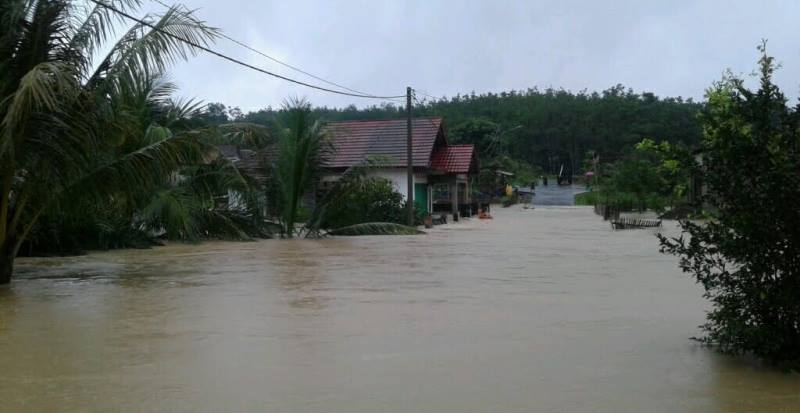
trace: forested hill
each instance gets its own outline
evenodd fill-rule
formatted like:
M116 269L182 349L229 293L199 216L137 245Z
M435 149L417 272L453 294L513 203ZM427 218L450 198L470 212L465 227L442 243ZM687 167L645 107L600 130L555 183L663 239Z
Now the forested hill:
M474 143L479 147L482 158L491 159L501 155L507 155L553 173L563 164L580 172L588 153L596 151L604 162L616 159L642 139L666 140L691 146L699 141L701 131L697 121L697 113L703 105L680 98L660 98L651 93L638 93L619 85L601 92L573 92L552 89L464 95L446 99L415 101L414 116L444 116L450 142ZM405 116L405 108L399 103L359 109L353 106L341 109L321 107L314 110L316 115L325 120L339 120L393 118ZM229 110L219 104L211 104L208 117L224 121L225 117L265 124L281 117L281 110L266 109L243 114L234 108Z

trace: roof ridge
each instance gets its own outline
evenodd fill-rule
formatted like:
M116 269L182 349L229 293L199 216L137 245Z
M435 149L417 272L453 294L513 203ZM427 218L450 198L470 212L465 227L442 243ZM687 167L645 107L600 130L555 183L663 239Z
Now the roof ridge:
M325 126L331 135L332 143L334 150L327 164L333 167L348 167L362 162L370 156L383 155L391 157L390 163L394 166L406 165L406 132L405 123L407 119L398 118L385 120L375 119L361 119L345 121L329 122ZM414 128L412 154L412 160L415 167L429 167L433 150L444 125L443 117L415 117L413 122Z
M475 158L475 148L473 144L461 144L459 145L449 145L441 147L432 154L431 161L431 168L451 173L468 173Z
M345 120L333 121L325 122L326 125L340 123L370 122L375 122L398 121L405 121L408 119L404 117L402 118L395 118L373 119L361 119ZM443 120L443 116L425 116L423 117L412 117L412 120Z

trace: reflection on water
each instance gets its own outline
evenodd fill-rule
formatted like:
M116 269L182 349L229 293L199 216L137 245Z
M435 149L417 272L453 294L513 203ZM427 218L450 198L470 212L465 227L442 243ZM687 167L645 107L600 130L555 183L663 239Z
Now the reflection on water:
M19 279L0 293L0 411L127 411L480 412L581 411L604 412L800 412L800 378L761 368L755 363L717 356L689 340L705 317L700 288L677 270L675 258L659 255L653 231L613 231L587 208L543 208L531 210L496 208L494 221L467 220L417 237L374 237L169 246L146 251L120 251L68 258L20 260Z

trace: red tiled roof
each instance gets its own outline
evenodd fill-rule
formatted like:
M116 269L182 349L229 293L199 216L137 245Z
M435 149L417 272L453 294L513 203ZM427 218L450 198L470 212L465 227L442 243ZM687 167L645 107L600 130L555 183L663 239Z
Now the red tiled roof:
M323 161L324 166L331 168L345 168L361 164L369 158L380 158L392 167L402 167L406 165L406 159L407 119L395 119L393 120L366 120L335 122L328 123L325 128L330 137L333 151ZM442 118L414 118L412 122L413 166L426 168L430 166L431 156L437 137L442 131Z
M470 144L462 145L450 145L442 147L433 154L431 164L431 169L437 170L449 173L468 173L474 169L475 155L474 145Z

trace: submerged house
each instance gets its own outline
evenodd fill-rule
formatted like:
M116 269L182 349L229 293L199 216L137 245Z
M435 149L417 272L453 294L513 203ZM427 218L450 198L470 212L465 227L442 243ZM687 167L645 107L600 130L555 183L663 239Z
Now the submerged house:
M413 183L415 204L429 212L450 212L468 216L476 212L477 206L471 197L471 186L479 170L476 151L473 145L449 145L441 117L428 118L416 118L412 120ZM373 164L367 176L381 177L391 182L397 192L407 198L407 119L402 119L388 120L365 120L334 122L328 123L325 128L330 140L331 150L322 163L326 171L323 181L336 181L348 168Z

